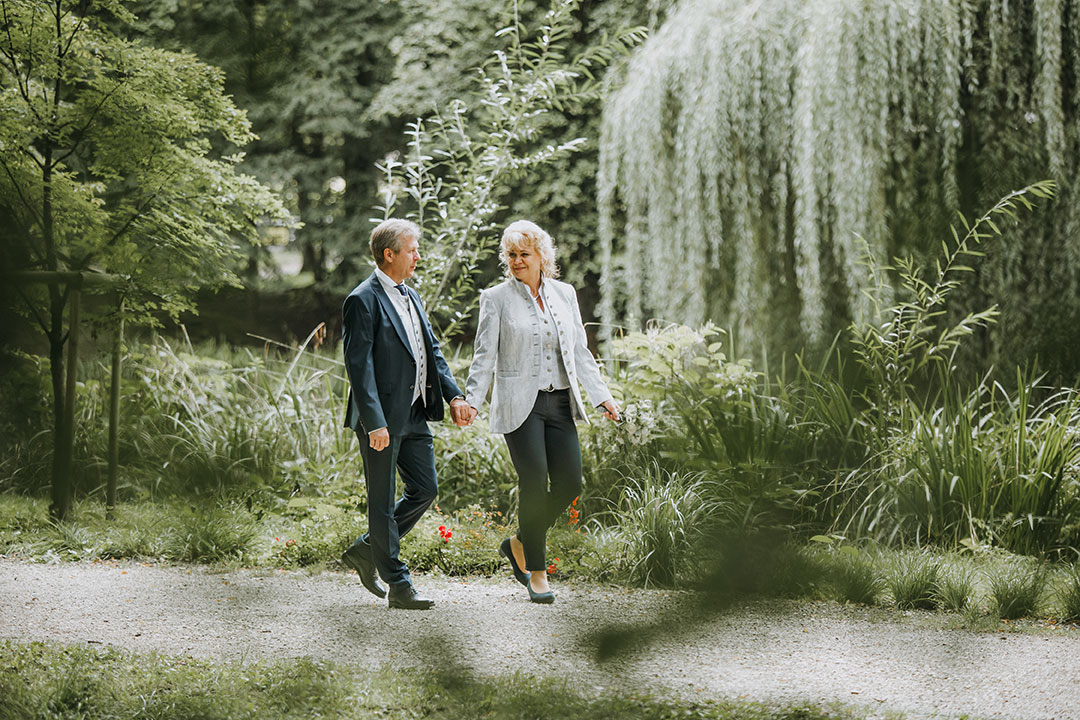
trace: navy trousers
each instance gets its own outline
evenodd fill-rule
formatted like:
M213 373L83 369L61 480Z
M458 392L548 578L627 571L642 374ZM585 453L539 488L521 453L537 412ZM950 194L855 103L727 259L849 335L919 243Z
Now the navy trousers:
M569 389L538 393L533 410L520 427L504 436L515 468L519 477L519 538L523 544L527 571L546 570L546 533L582 489L582 463L578 435L572 415Z
M356 541L370 545L373 560L383 580L392 586L411 583L407 565L399 559L400 539L410 531L437 496L437 483L432 436L425 417L422 402L419 398L412 407L409 420L401 434L391 435L389 445L378 453L370 447L368 435L361 430L357 432L363 460L368 503L368 532ZM395 469L404 482L403 496L395 502L396 488Z

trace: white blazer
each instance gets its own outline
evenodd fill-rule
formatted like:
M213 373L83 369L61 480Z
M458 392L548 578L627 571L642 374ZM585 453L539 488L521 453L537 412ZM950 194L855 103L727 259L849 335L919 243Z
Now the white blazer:
M540 322L527 284L512 278L481 292L478 328L475 338L474 354L466 386L466 402L479 410L491 387L490 431L499 434L509 433L521 426L533 408L540 388L541 350ZM570 382L571 404L574 420L589 422L578 384L580 380L595 407L613 398L601 376L597 363L588 348L575 290L570 284L544 277L543 285L548 311L557 331L562 361Z

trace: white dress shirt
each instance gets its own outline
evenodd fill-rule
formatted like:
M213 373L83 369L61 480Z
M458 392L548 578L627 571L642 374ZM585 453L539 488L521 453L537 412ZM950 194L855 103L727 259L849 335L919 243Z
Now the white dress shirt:
M402 322L415 363L416 371L414 382L414 392L411 402L415 402L417 398L422 398L426 405L426 397L427 357L419 317L409 294L402 295L393 280L380 269L376 268L376 275L390 299Z

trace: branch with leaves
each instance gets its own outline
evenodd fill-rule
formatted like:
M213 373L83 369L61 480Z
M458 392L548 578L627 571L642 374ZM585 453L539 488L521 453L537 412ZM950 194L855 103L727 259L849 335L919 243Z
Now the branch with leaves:
M389 158L378 167L386 175L379 209L382 220L399 212L419 223L424 235L423 253L427 270L418 277L419 290L428 302L428 312L441 334L454 334L476 304L475 279L482 261L494 252L498 244L491 225L509 185L528 171L582 150L587 139L575 137L556 144L538 144L539 132L546 114L577 111L585 101L598 97L601 89L595 73L645 39L646 30L639 27L626 29L567 60L566 49L580 0L556 0L533 35L518 19L495 34L508 40L507 48L496 50L475 75L481 103L473 109L460 99L409 126L405 159Z

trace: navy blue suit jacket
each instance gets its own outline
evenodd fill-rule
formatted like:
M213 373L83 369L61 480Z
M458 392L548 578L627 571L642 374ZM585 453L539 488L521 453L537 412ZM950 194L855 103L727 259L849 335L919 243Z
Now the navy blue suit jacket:
M402 321L374 272L348 295L342 308L344 357L350 388L345 425L356 431L369 432L385 426L391 435L400 434L409 417L414 388L416 364ZM438 421L444 418L443 402L463 394L455 382L428 321L420 296L410 288L406 288L422 326L427 362L425 415L429 420Z

